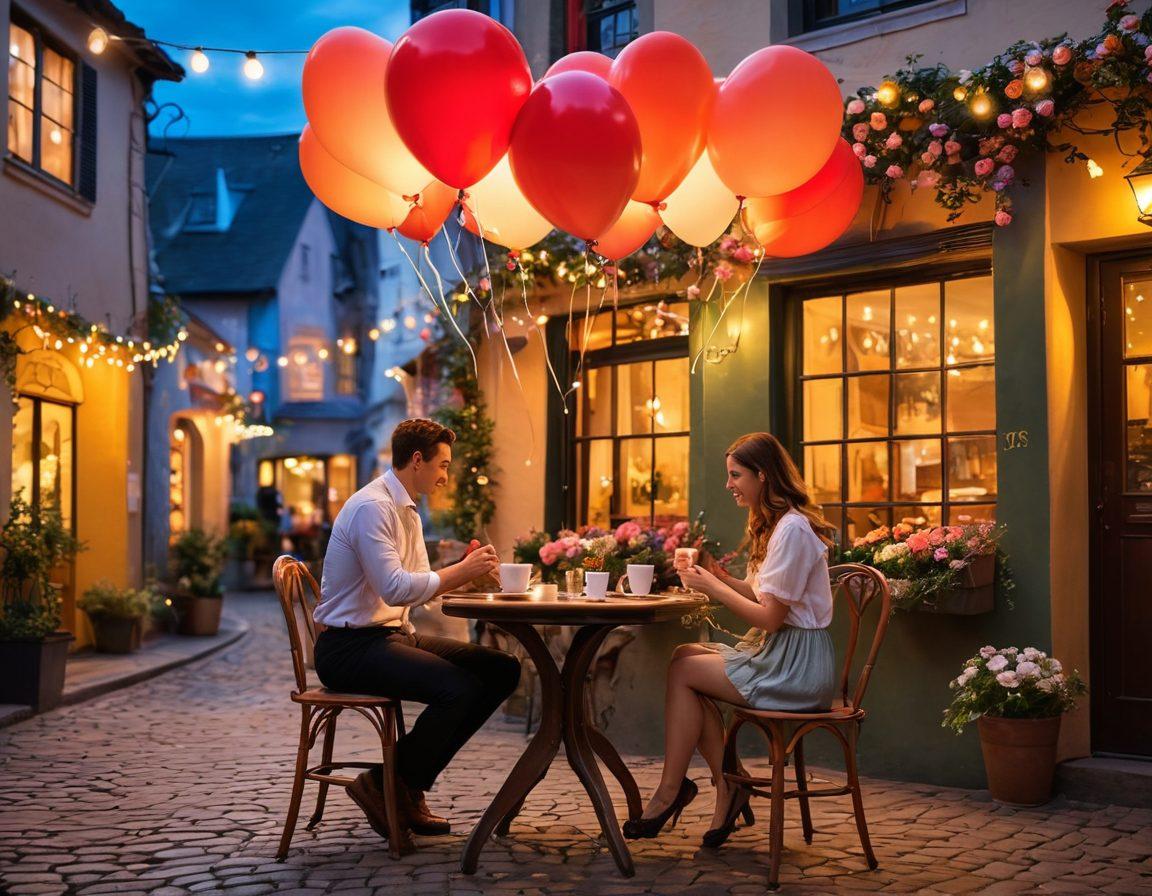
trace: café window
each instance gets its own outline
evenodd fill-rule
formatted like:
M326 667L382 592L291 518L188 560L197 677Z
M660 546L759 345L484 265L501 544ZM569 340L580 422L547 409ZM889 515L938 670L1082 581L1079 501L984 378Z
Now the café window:
M930 2L932 0L790 0L789 21L794 24L792 28L793 33L797 34L857 21L890 12Z
M177 420L170 431L169 454L169 541L174 542L183 534L199 525L199 508L195 506L198 494L196 478L199 472L197 461L199 437L193 423L188 420Z
M577 315L572 368L577 369L581 345L585 348L584 363L573 415L574 453L569 493L574 495L576 523L607 527L632 518L655 523L688 518L689 400L688 313L686 304L658 302L605 311L586 319Z
M633 2L619 2L619 0L582 0L586 29L586 49L614 57L629 43L638 37L639 31L637 4Z
M290 339L285 372L287 401L320 401L324 399L324 362L330 355L322 333L299 332Z
M11 156L71 187L74 181L74 162L77 128L77 64L74 58L52 42L36 27L21 17L16 17L9 27L7 151Z
M859 292L827 293L801 301L802 338L800 439L805 477L814 500L838 527L844 544L878 526L906 522L914 525L955 524L994 518L997 489L995 338L992 279L991 275L937 280Z
M342 454L324 457L302 455L261 460L258 473L261 486L273 486L280 494L285 516L280 529L297 534L310 533L323 524L332 522L344 504L356 489L356 462L351 455Z
M32 506L58 509L65 527L73 528L75 501L75 407L27 395L19 395L17 401L13 427L12 490Z

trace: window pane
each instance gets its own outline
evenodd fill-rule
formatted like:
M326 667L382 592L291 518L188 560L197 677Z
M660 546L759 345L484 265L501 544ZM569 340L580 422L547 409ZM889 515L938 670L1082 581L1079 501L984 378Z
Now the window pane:
M883 526L890 525L890 510L886 507L846 507L845 511L847 526L847 544L851 544L854 539L863 536L873 529Z
M994 522L996 518L996 508L994 504L980 505L971 505L963 504L951 506L949 523L953 525L964 525L982 522Z
M73 453L72 408L48 402L41 402L41 433L39 451L40 500L42 505L55 507L60 511L65 525L70 527L73 498Z
M655 497L655 515L659 518L667 517L688 518L689 437L678 437L657 439L655 445L656 466L652 487Z
M997 493L997 469L996 436L990 435L948 439L948 452L949 500L954 501L966 501L995 500Z
M617 385L617 434L625 435L651 433L653 424L653 366L652 361L616 366Z
M612 418L611 413L611 395L612 367L589 368L585 371L579 392L580 402L580 411L577 415L576 432L577 436L604 436L611 435Z
M835 528L832 537L837 543L839 549L843 549L844 544L842 531L844 523L844 507L833 505L822 505L821 512L824 516Z
M72 131L62 127L42 116L41 121L40 169L66 183L72 183L72 158L73 136Z
M690 427L689 404L690 397L689 384L689 362L687 358L659 361L655 363L655 393L653 401L654 421L654 429L655 433L676 432L687 432Z
M73 127L74 98L71 90L54 84L46 80L42 85L41 95L42 103L42 113L57 124L69 129Z
M7 145L10 152L15 156L27 162L31 162L33 158L33 112L11 100L8 104L9 115Z
M888 442L878 442L854 443L847 445L847 460L849 467L849 489L847 500L853 502L880 502L889 500L888 488L889 484L888 451Z
M299 334L291 338L287 354L288 364L284 370L286 382L286 396L288 401L319 401L324 399L324 365L319 356L320 350L326 348L325 340L319 335L312 336Z
M44 77L47 82L63 88L70 92L73 88L74 64L71 60L48 47L44 47L43 54Z
M941 443L939 439L908 440L894 442L895 474L895 500L930 503L940 501L942 496Z
M895 377L895 399L896 403L895 424L895 434L905 435L940 432L941 412L940 375L938 371L927 373L900 374Z
M625 344L645 340L672 337L685 334L687 321L687 307L681 304L675 311L662 301L654 303L650 302L621 309L616 313L616 344Z
M1133 357L1152 355L1152 280L1126 281L1124 293L1125 307L1125 357Z
M1127 435L1126 490L1132 492L1152 492L1152 427L1149 422L1152 417L1152 364L1131 365L1127 369Z
M282 491L284 505L290 518L293 534L304 534L323 521L323 510L327 497L324 490L324 461L318 458L304 456L283 458Z
M938 366L940 362L940 283L933 283L897 288L895 294L896 366L900 368Z
M890 366L889 354L890 318L890 290L880 290L847 295L847 367L848 371L869 370L887 370Z
M889 375L881 374L849 378L845 381L848 392L848 438L854 438L877 436L887 436L889 432Z
M32 399L21 397L18 401L14 419L12 454L12 496L19 495L26 502L31 503L34 498L33 484L34 468L34 435L33 431L34 403Z
M842 317L842 300L838 297L806 300L803 304L803 318L804 348L803 373L807 375L843 372L841 335Z
M577 457L578 480L580 484L579 508L584 524L608 527L611 522L611 504L614 487L612 458L613 454L613 443L609 440L598 440L579 446Z
M805 441L818 441L842 438L843 422L843 410L842 399L843 381L840 377L828 379L812 380L803 382L803 414L804 418L803 437Z
M804 464L805 480L808 485L811 498L815 503L838 502L841 497L841 445L825 445L823 446L809 446L804 449Z
M946 282L945 287L946 307L946 324L944 334L947 365L970 360L991 361L995 355L992 276L985 276Z
M896 506L892 512L893 525L903 523L917 528L938 525L942 522L942 510L940 505L918 505L916 506Z
M329 519L334 519L349 498L356 490L354 461L351 455L335 455L328 460L328 507Z
M651 514L652 480L652 441L648 439L630 439L620 442L621 474L625 480L623 493L620 497L620 508L623 516L649 518Z
M8 95L26 107L31 108L34 102L35 64L35 50L34 39L28 31L13 25L10 28L10 42L8 66L9 78Z
M948 393L947 429L953 431L992 430L996 425L995 368L990 366L950 369L946 377Z

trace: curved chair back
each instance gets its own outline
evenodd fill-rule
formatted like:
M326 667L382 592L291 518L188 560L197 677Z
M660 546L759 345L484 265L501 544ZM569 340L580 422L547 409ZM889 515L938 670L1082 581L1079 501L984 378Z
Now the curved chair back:
M885 576L876 569L857 563L847 563L831 567L829 571L835 594L842 595L841 603L847 604L851 616L851 620L841 680L841 694L845 705L856 709L860 708L891 615L891 591ZM864 616L874 602L879 605L879 613L868 654L849 695L852 674L852 667L861 633Z
M316 627L313 617L313 610L320 599L320 590L314 578L303 563L289 555L282 555L275 561L273 569L273 581L284 615L289 635L294 674L298 693L308 689L306 666L306 645L309 652L314 645L316 637Z

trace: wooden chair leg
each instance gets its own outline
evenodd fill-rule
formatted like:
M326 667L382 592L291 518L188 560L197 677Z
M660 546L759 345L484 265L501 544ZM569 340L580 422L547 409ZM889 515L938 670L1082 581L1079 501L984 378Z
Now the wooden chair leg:
M276 861L283 862L287 855L297 821L302 796L309 751L309 733L311 718L311 709L302 705L301 727L291 796L284 829L276 857Z
M400 784L397 777L393 728L395 717L387 715L381 735L382 745L382 786L389 832L389 854L392 859L396 860L415 851L415 847L410 830L402 823L398 808L398 800L397 789Z
M336 738L336 717L340 715L340 709L334 709L328 717L328 721L324 723L324 748L319 760L326 766L332 761L332 746ZM312 812L312 816L304 827L304 831L310 831L317 826L324 817L324 804L328 797L328 789L329 785L327 781L320 781L320 791L316 796L316 809Z
M814 829L811 821L810 800L805 794L808 789L803 748L803 737L797 743L793 754L794 758L795 771L800 809L804 839L807 844L811 844L813 840Z
M779 888L779 870L782 858L784 817L786 753L786 741L783 731L772 725L771 732L772 781L770 819L770 863L768 883L768 889L774 890Z
M854 813L859 836L869 869L874 870L879 866L871 845L863 804L856 759L856 748L858 728L854 728L850 733L844 748L848 785L851 789Z

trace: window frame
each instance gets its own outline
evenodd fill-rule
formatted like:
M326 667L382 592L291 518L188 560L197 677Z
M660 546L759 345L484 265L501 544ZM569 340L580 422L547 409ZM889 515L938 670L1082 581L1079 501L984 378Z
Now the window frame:
M39 395L19 391L16 396L17 400L26 399L33 403L32 437L34 446L38 445L43 436L42 407L44 403L52 404L69 410L72 443L70 508L68 510L68 527L74 536L77 531L78 456L77 405L71 402L56 400ZM33 450L32 455L32 494L26 497L29 505L34 508L39 508L41 499L40 488L40 459L38 450Z
M18 7L12 6L9 24L29 32L34 40L35 53L32 122L32 160L25 159L15 153L5 140L5 155L7 159L34 171L38 175L73 192L78 192L81 145L81 132L83 124L82 93L82 74L83 64L79 54ZM43 167L41 143L42 129L41 118L45 116L43 103L44 57L45 46L72 63L72 113L73 117L70 162L70 180L63 180ZM10 84L5 102L13 101Z
M789 0L789 21L797 24L790 30L793 36L822 31L829 28L861 22L875 17L900 11L933 2L935 0L881 0L875 8L867 9L852 13L840 13L822 18L817 18L815 8L815 0Z
M893 356L885 370L841 370L833 374L804 374L803 312L805 300L838 296L841 300L841 332L846 340L847 296L873 290L889 289L889 329L895 328L895 291L902 287L935 283L940 285L940 321L943 328L947 281L994 275L990 257L957 262L922 265L905 271L883 270L855 276L833 276L783 288L780 298L784 320L772 341L773 377L783 384L781 424L785 443L807 480L806 447L841 445L839 485L840 501L827 503L842 512L837 538L846 539L850 509L878 508L890 514L897 508L924 504L895 496L894 445L901 442L938 438L941 450L940 523L949 523L954 508L1000 506L999 481L994 500L954 501L949 494L949 443L952 438L991 437L999 455L997 420L990 429L949 431L947 419L947 371L992 367L994 380L998 366L994 353L991 362L967 360L947 365L943 349L937 366L897 367ZM841 416L840 438L804 440L804 383L815 380L837 381L845 385L850 379L870 375L888 375L888 435L883 438L848 437L848 395L842 391L839 412ZM940 426L939 433L895 435L897 375L935 372L941 375ZM885 441L888 459L888 497L882 501L848 501L850 468L845 459L848 445ZM995 321L995 295L991 312Z
M579 49L588 49L614 58L629 43L639 37L639 10L637 0L604 0L602 7L594 10L589 9L588 0L574 0L578 5L580 22L582 26L582 45ZM623 45L610 47L608 51L599 45L599 28L602 20L630 10L636 18L636 28L631 39ZM592 40L595 33L596 41Z

